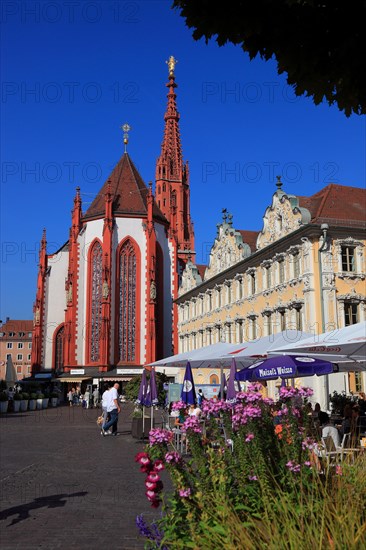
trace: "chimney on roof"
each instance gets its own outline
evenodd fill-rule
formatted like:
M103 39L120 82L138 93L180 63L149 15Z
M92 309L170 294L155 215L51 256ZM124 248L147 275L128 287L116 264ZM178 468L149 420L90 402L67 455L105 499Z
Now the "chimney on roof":
M6 323L9 322L10 318L11 317L6 317Z

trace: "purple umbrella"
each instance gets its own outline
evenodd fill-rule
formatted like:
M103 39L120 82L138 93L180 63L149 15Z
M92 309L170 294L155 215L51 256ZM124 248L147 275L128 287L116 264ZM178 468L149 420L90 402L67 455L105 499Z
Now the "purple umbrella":
M187 362L186 369L184 377L182 390L181 393L181 401L187 404L196 404L196 395L194 383L192 373L191 366L189 362Z
M156 381L155 370L153 367L150 374L150 383L149 387L150 389L151 411L151 429L153 429L154 406L158 404L158 395Z
M237 388L236 390L237 382L237 377L236 364L235 359L231 359L231 364L228 384L227 391L226 401L230 403L234 403L236 402L236 398Z
M226 378L223 372L221 372L221 379L219 393L221 399L223 399L224 394L226 390L227 386Z
M145 406L146 404L147 385L146 372L144 368L143 371L137 400L136 401L137 403L142 405Z
M237 380L247 381L268 380L279 378L285 379L317 375L317 376L329 374L334 372L334 366L330 362L309 357L293 356L286 355L271 358L262 361L258 361L249 367L243 369L237 373Z

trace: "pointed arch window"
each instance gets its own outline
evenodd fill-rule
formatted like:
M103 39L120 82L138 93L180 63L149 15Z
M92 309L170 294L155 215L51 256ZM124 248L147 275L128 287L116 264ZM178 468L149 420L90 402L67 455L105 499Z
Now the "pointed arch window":
M61 372L63 371L64 363L64 325L62 325L57 331L55 337L55 371L57 372Z
M135 248L130 240L127 240L120 249L119 262L119 300L118 323L118 354L120 362L136 362L136 352L137 336L136 332L137 300L136 292L137 274L137 261Z
M100 340L101 322L102 282L102 245L97 241L93 246L90 257L91 275L91 289L90 312L90 321L91 325L90 330L90 358L91 362L98 362L100 359Z

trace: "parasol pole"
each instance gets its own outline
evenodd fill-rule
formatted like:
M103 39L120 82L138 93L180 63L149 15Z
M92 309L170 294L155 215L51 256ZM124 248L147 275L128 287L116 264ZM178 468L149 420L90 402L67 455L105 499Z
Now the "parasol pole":
M142 419L142 425L143 423L142 429L142 431L143 437L141 438L145 439L145 417L144 410L145 412L145 407L143 404L142 411L143 412Z

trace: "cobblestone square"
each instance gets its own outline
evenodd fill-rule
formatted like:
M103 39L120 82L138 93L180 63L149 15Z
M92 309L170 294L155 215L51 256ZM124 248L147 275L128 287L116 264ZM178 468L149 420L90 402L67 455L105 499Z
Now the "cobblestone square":
M1 478L0 547L4 550L31 550L41 548L50 550L62 548L124 550L143 548L143 540L139 538L135 522L136 515L142 513L148 521L161 513L151 508L144 494L144 478L134 460L135 454L143 449L143 442L131 437L131 404L122 404L118 427L118 437L102 437L96 421L101 409L86 409L64 406L37 411L4 415L0 416Z

